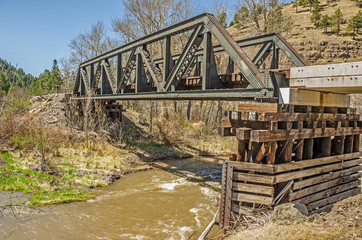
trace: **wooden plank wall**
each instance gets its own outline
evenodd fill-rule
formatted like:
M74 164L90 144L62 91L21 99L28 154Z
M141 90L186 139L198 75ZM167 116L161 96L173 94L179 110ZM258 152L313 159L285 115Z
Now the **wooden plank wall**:
M225 162L223 168L220 220L220 227L226 227L229 225L232 213L242 214L256 207L263 206L274 207L282 189L278 186L281 184L286 185L291 182L291 186L286 193L284 197L285 202L299 202L305 204L310 214L329 210L335 202L361 192L360 183L360 178L362 175L362 152L356 152L340 155L275 165L230 161Z
M227 112L222 121L221 134L225 136L235 136L239 142L237 152L230 158L234 161L225 161L222 184L223 188L221 209L220 226L225 228L230 224L232 214L243 214L261 206L273 207L277 204L285 202L299 202L305 204L310 214L329 210L335 202L361 192L360 181L362 166L362 154L359 150L359 142L361 131L361 121L354 109L348 108L326 107L272 104L250 105L243 104L239 112ZM226 186L229 191L224 191ZM250 111L254 108L258 111Z

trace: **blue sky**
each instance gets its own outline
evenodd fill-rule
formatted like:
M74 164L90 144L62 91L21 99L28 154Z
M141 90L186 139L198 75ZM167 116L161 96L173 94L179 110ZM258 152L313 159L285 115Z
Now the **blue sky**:
M108 29L107 32L112 35L111 26L111 19L122 14L121 0L35 0L0 0L0 58L4 59L16 66L23 68L25 72L38 76L46 68L50 69L52 64L53 59L59 59L63 57L69 56L69 49L68 45L71 39L78 34L87 30L98 20L103 20Z
M50 69L52 64L53 59L59 59L69 56L69 49L68 45L71 39L80 33L89 30L92 24L95 24L99 20L103 20L107 29L107 35L116 36L111 29L111 22L114 17L121 17L123 13L121 0L0 0L0 58L4 59L16 66L23 68L25 72L30 73L37 76L46 69ZM198 12L204 12L211 0L201 0L196 2Z

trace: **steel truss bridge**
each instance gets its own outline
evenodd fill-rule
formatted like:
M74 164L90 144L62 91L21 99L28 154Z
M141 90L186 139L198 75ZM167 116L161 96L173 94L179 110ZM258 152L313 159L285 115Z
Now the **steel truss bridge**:
M213 15L205 13L144 37L81 63L78 69L74 89L75 99L81 99L92 98L112 101L130 99L144 100L191 99L198 100L206 99L251 100L266 101L277 101L280 87L286 84L285 77L279 70L280 49L298 67L308 66L307 62L279 34L269 34L239 41L235 41ZM173 37L182 33L191 33L186 44L180 54L172 54ZM215 59L215 53L224 52L229 56L226 73L219 73ZM162 45L162 57L155 59L151 54L148 48L154 43ZM260 48L253 59L249 58L242 48L253 46ZM261 66L269 55L271 55L270 68L266 70L260 70ZM213 45L212 36L221 44ZM235 73L235 66L240 70Z

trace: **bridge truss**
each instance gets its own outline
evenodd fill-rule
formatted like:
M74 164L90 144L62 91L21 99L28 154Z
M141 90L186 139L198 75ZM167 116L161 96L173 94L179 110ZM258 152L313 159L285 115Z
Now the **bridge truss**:
M298 67L307 66L307 62L278 34L270 34L239 41L235 41L213 15L205 13L144 37L84 62L79 65L74 90L75 98L80 99L91 98L95 99L114 100L136 99L141 100L151 99L155 100L176 99L218 99L276 101L278 97L280 84L284 84L277 70L279 66L279 50L283 51L288 58ZM220 74L215 59L215 53L223 52L229 55L226 73ZM179 53L174 54L172 50L172 43L176 40L174 36L187 33L188 40ZM253 59L248 57L243 48L262 45ZM269 70L261 70L260 68L270 54L271 61ZM158 52L161 57L154 57L151 49L154 44L161 46ZM212 45L212 35L220 45ZM235 72L235 66L238 68L239 72Z

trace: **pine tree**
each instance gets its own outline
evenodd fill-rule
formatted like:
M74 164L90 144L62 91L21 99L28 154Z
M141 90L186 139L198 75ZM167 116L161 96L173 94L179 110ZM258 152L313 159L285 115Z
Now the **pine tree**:
M314 6L316 4L320 5L318 4L320 4L319 0L305 0L306 2L307 4L308 2L310 9L310 13L312 10L312 6Z
M219 14L218 19L219 21L222 26L226 27L227 25L227 15L225 11L223 11Z
M321 19L321 11L319 3L320 2L316 2L314 5L312 13L311 20L317 28L319 27L319 23Z
M242 27L244 26L250 15L249 10L244 4L236 13L235 13L233 21L237 28Z
M308 0L298 0L299 5L302 5L304 7L308 4Z
M328 33L327 32L328 27L331 25L330 17L327 15L323 15L320 22L320 27L324 28L324 33Z
M339 7L332 16L332 18L331 16L333 22L332 23L335 27L336 25L336 31L337 35L339 35L341 28L340 26L343 20L343 14L340 9Z
M54 72L58 70L59 70L58 64L56 59L53 60L52 72Z
M0 91L5 91L7 93L10 87L10 83L9 82L6 78L5 74L4 73L0 71Z
M347 28L352 35L354 40L355 38L355 37L358 33L359 35L359 29L362 28L362 13L360 10L351 20Z

